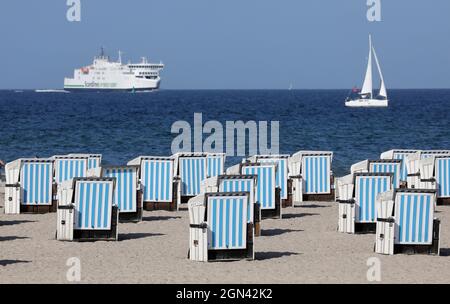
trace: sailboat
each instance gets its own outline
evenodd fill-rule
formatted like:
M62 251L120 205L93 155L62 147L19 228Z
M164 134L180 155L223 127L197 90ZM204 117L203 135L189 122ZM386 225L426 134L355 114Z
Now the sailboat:
M362 88L357 97L353 99L347 98L345 102L345 106L350 107L388 107L388 101L386 88L380 65L376 54L375 49L372 44L372 39L369 34L369 52L368 63L365 77L364 82ZM379 91L378 96L373 96L372 64L372 56L375 60L381 82L380 90Z

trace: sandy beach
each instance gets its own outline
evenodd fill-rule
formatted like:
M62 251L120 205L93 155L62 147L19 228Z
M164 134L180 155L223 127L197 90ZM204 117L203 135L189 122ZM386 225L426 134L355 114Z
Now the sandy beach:
M28 214L11 216L3 214L3 188L0 195L0 283L67 283L66 273L69 268L66 263L69 258L76 257L81 260L81 283L367 283L367 260L371 257L378 257L381 262L381 283L446 283L450 281L450 207L438 207L437 216L442 220L441 245L441 256L404 255L384 256L373 253L374 235L347 235L336 232L337 206L334 202L325 203L305 202L302 207L284 209L284 220L263 220L263 236L257 238L255 243L256 261L244 261L201 263L187 260L188 236L188 215L186 211L172 212L144 212L144 222L119 224L119 242L96 242L88 243L55 241L56 213L40 215Z

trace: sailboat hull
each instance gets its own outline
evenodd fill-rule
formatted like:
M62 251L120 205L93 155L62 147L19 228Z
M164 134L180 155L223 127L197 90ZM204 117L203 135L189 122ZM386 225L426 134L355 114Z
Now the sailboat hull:
M379 99L358 99L354 100L350 100L345 102L345 106L348 107L388 107L388 100L386 99L383 100Z

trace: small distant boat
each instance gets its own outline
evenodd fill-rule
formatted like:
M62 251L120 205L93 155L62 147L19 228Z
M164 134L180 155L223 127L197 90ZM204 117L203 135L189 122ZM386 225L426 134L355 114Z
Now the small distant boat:
M56 89L36 89L35 92L40 93L70 93L69 91Z
M388 107L388 101L386 88L380 65L376 54L375 49L372 44L372 40L369 34L369 52L368 63L365 77L362 89L354 99L348 97L345 102L345 107ZM375 59L376 64L378 70L381 83L380 89L378 95L374 97L373 92L372 65L372 55ZM355 92L355 89L352 91Z

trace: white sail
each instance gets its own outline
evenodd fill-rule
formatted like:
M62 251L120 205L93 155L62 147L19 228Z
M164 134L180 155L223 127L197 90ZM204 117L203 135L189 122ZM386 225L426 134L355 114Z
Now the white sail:
M377 67L379 73L380 81L381 79L381 84L379 94L379 96L387 98L387 93L384 80L381 69L376 53L375 49L372 46L372 49Z
M370 94L370 99L372 96L373 87L372 78L372 45L371 36L369 36L369 52L368 63L365 77L363 85L360 94L363 95Z

